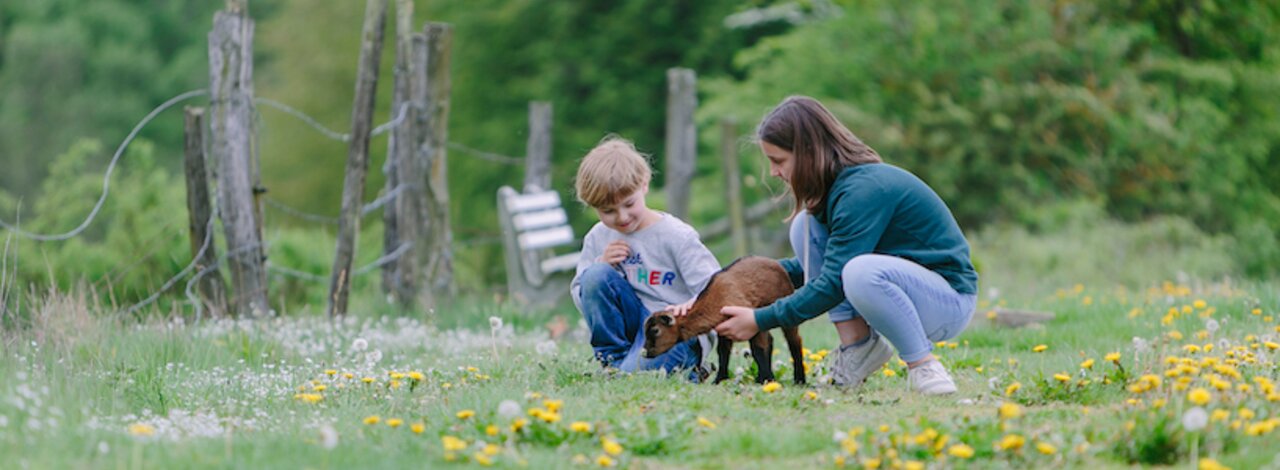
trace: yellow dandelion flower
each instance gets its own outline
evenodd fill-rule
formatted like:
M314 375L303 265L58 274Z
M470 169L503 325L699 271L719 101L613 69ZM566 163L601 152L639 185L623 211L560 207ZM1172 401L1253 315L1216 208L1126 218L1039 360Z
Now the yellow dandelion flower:
M710 429L715 429L717 425L710 420L704 417L698 416L696 420L697 424L705 428Z
M1015 451L1021 449L1025 443L1025 438L1017 434L1007 434L996 444L997 449Z
M294 398L305 403L312 404L318 403L324 399L323 395L316 393L301 393L299 394L295 394Z
M886 368L882 370L882 375L885 377L896 377L897 375L896 371L892 369Z
M864 468L870 470L876 470L881 466L882 460L878 458L868 458L861 461Z
M350 372L345 372L341 375L346 379L350 379L354 378L354 374Z
M1176 330L1172 330L1167 333L1167 336L1171 339L1177 341L1182 340L1184 337L1181 332Z
M1271 350L1275 350L1280 349L1280 343L1279 343L1272 341L1267 341L1262 344L1268 349Z
M1187 399L1194 404L1202 406L1210 402L1213 398L1211 392L1203 388L1195 388L1190 391L1187 396Z
M599 455L596 460L597 465L601 467L612 467L616 465L616 461L607 455Z
M583 433L587 433L591 431L591 426L589 423L581 421L576 421L571 423L569 427L571 431L576 432Z
M1092 369L1093 366L1095 362L1094 359L1089 358L1091 359L1087 359L1080 364L1080 368L1085 369Z
M1230 468L1223 465L1211 458L1201 458L1198 463L1198 470L1230 470Z
M948 454L954 457L965 459L971 458L975 453L973 448L965 444L957 444L951 446L948 450Z
M1014 382L1005 388L1005 392L1004 392L1006 396L1010 396L1017 392L1021 388L1021 384L1018 382Z
M409 378L415 381L421 381L425 380L425 375L421 372L417 371L413 371L406 374Z
M475 411L470 409L466 409L456 412L456 418L464 420L472 418L475 414Z
M442 446L445 451L459 451L467 448L467 442L464 440L450 435L442 436Z
M415 434L422 434L425 430L425 425L422 423L415 423L410 426L411 431Z
M1038 353L1046 351L1048 348L1048 346L1044 344L1040 344L1033 347L1031 351Z
M401 372L393 371L388 371L388 374L391 379L398 380L405 378L405 374Z
M512 423L510 428L513 433L519 432L527 426L529 422L526 418L516 418Z
M396 428L403 424L403 420L396 418L390 418L385 421L385 424L392 428Z
M553 412L558 412L562 408L563 404L563 400L555 400L549 399L543 401L543 405L548 411Z
M804 399L812 401L813 400L817 400L819 397L816 391L806 391L804 395Z
M781 389L782 385L777 382L770 382L763 385L762 388L763 392L768 393L773 393Z
M313 390L317 392L322 392L326 390L328 386L324 385L315 385L314 387L313 385Z
M486 426L485 431L486 435L491 436L496 436L500 433L500 429L495 425L489 424L491 425Z
M1011 419L1018 418L1022 413L1022 409L1018 404L1011 402L1003 402L998 409L998 415L1000 419Z
M1093 301L1093 300L1092 296L1085 296L1082 300L1082 304L1086 306L1092 305Z
M1036 444L1036 450L1042 454L1047 455L1053 455L1057 453L1057 448L1051 444L1042 441Z
M362 377L361 380L363 383L368 384L372 383L376 380L372 377Z
M925 467L923 463L918 461L909 460L903 465L904 470L924 470Z
M382 419L377 415L370 415L363 419L363 423L367 425L373 425L379 423Z
M549 413L543 413L540 417L540 419L547 423L552 424L550 423L555 423L561 420L561 415L558 413L547 412Z
M1110 362L1117 363L1120 361L1121 357L1120 353L1116 352L1111 352L1104 355L1104 360Z
M603 451L610 456L617 456L623 452L623 447L616 441L610 438L606 437L601 440Z
M1054 379L1060 382L1068 382L1071 380L1071 376L1067 374L1063 373L1057 373L1053 375Z
M1254 308L1251 310L1251 314L1256 316L1262 314L1262 310L1259 308Z
M338 371L333 369L325 369L324 374L331 377L336 375Z
M134 436L145 437L149 437L155 435L155 428L149 424L143 423L135 423L128 426L128 433Z
M487 443L484 447L482 451L484 455L493 456L497 455L500 451L500 447L498 445L491 443Z
M488 456L482 453L478 452L473 455L473 461L483 466L490 466L493 464L493 460Z

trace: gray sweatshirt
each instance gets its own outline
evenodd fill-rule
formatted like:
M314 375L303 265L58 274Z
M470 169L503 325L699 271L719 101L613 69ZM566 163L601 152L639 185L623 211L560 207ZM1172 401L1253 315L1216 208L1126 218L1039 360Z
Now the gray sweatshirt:
M660 212L662 219L631 234L624 234L597 223L586 235L575 275L570 287L573 300L580 310L580 277L584 270L599 259L608 244L619 239L626 241L632 254L617 266L634 289L638 297L650 312L656 312L669 305L680 304L692 299L705 287L713 274L721 269L714 255L701 242L698 234L692 227L670 214Z

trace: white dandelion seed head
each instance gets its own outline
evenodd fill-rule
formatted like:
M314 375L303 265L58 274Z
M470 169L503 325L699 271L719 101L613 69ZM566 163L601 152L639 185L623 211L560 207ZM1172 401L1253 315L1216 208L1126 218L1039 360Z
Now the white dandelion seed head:
M338 443L339 436L337 432L331 424L325 424L319 428L320 438L320 444L324 449L329 450L335 448Z
M100 454L106 454L110 452L110 447L106 441L100 441L97 447Z
M383 355L382 351L376 349L369 351L366 355L366 359L368 363L373 364L378 362L382 359Z
M558 351L558 347L557 343L553 340L548 340L540 342L536 345L536 352L541 355L555 355Z
M1197 431L1205 427L1209 420L1208 414L1204 408L1196 406L1186 411L1183 415L1181 420L1185 429L1189 431Z
M1220 327L1219 322L1214 319L1210 318L1205 323L1205 327L1208 332L1212 334L1219 330Z
M489 322L491 330L495 332L499 330L503 327L503 321L501 317L494 316L489 317Z
M848 436L846 432L839 430L835 430L832 436L832 440L836 443L840 443L844 441Z
M353 341L351 349L357 352L364 351L368 346L368 342L363 338L357 338Z
M498 407L498 415L505 419L511 419L521 415L522 411L521 406L513 400L508 399L501 402Z
M1149 344L1145 339L1136 336L1132 338L1132 343L1133 347L1136 352L1144 352L1149 348Z
M994 300L999 298L1000 292L999 288L991 287L988 291L987 295L989 300Z
M996 376L988 378L987 385L990 390L996 390L1000 382L1000 377Z

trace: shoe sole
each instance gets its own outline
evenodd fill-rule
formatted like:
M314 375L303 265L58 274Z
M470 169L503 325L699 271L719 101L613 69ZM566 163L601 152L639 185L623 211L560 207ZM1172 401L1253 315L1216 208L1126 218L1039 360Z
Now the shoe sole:
M850 390L856 389L862 386L871 375L889 361L893 355L893 349L889 347L880 348L883 352L880 358L873 358L872 362L877 364L874 368L870 368L856 384L845 384L833 383L833 385Z

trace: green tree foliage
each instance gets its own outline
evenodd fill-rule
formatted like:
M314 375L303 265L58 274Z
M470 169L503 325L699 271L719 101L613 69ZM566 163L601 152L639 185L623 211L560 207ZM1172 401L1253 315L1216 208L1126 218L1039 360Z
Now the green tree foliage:
M747 78L717 81L707 87L711 100L702 110L704 121L723 114L756 115L789 94L809 94L822 100L890 161L916 171L936 188L966 226L1001 220L1031 223L1042 205L1065 197L1100 201L1112 216L1133 220L1161 213L1186 215L1204 228L1243 236L1241 261L1255 274L1275 271L1280 262L1274 233L1280 229L1280 195L1274 184L1280 171L1280 122L1275 119L1280 106L1280 11L1264 3L1165 2L931 1L909 3L868 0L845 2L845 13L763 42L736 57ZM1184 18L1166 27L1165 14ZM1238 30L1222 26L1226 23L1248 25ZM1219 27L1201 27L1201 20Z

